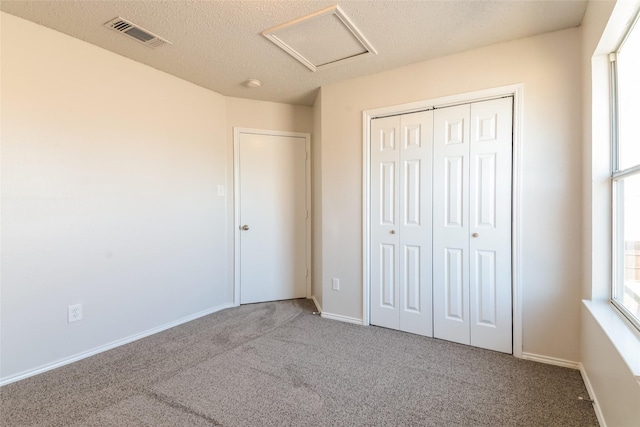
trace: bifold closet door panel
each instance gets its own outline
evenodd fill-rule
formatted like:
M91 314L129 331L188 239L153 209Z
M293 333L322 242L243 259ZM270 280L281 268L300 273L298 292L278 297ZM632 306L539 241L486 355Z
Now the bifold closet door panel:
M433 111L415 113L402 115L400 120L401 136L400 140L399 203L399 300L400 330L426 336L433 336L432 317L432 199L432 165Z
M398 180L400 156L400 117L396 116L371 120L371 153L370 236L370 308L371 324L395 329L399 329L399 235L398 228L399 184Z
M434 337L470 345L469 299L469 133L470 104L434 110L433 212L433 309Z
M512 98L504 98L471 104L470 184L470 293L471 345L511 354L512 348L511 224L512 164Z
M371 200L370 221L371 297L371 324L508 353L512 353L512 291L511 238L513 111L513 98L509 97L371 120Z
M427 336L433 336L432 315L432 243L431 218L433 112L428 111L386 118L374 119L371 123L371 273L371 295L370 304L372 324Z

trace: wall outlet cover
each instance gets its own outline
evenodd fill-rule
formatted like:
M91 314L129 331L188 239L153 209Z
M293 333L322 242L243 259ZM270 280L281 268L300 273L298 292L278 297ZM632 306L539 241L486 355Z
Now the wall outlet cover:
M82 304L75 304L77 305L72 305L68 306L68 323L70 323L81 320L82 318Z

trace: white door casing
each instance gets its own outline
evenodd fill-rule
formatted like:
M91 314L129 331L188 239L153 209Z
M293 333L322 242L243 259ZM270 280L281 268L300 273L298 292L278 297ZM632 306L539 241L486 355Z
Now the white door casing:
M371 196L372 216L371 239L372 272L371 277L371 308L372 324L432 337L431 288L431 199L432 111L384 118L372 121L371 152L373 190Z
M234 158L235 162L234 181L235 209L235 290L234 301L236 305L256 302L309 297L309 242L310 229L308 216L309 190L309 173L308 162L309 134L268 131L235 128L234 133Z

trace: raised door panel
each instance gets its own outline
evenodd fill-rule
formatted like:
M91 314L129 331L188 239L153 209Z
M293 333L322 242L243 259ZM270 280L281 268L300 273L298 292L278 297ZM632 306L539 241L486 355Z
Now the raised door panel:
M444 262L445 262L443 282L445 302L445 319L452 321L464 323L467 317L465 311L464 297L465 293L463 254L463 249L458 249L446 248Z
M469 158L470 105L463 105L435 110L434 116L433 202L433 321L435 337L465 344L470 344L469 313Z
M396 167L397 161L382 161L379 165L379 186L380 213L379 224L392 227L396 225L397 195L396 174L397 176Z
M399 329L399 235L398 231L399 209L400 117L389 117L371 120L371 192L370 207L371 211L370 222L371 231L370 256L371 262L370 271L371 291L370 300L371 324L395 329Z
M463 220L463 213L466 203L463 199L467 194L464 190L466 174L464 168L465 158L462 156L449 156L444 158L444 176L443 189L444 193L445 227L448 229L457 228L461 229L466 226Z
M420 227L422 220L421 215L423 206L421 204L422 195L424 191L424 185L423 180L425 164L419 159L414 158L409 160L403 160L403 180L402 184L403 198L402 208L403 214L403 225L406 226Z
M396 309L397 305L396 290L396 245L392 244L381 244L379 249L380 257L380 266L378 274L380 278L380 299L377 303L382 307L392 309Z
M404 253L402 259L402 266L403 270L402 275L403 303L402 310L408 313L420 314L425 308L421 300L421 296L425 289L423 289L424 283L422 279L421 268L421 246L416 246L404 245Z
M399 266L400 330L432 337L432 291L431 287L432 267L432 249L431 212L433 113L432 111L402 115L400 122L401 135L400 142L400 181L399 192L400 220L399 229L400 243Z
M471 104L470 185L470 254L470 292L471 344L475 346L508 353L512 353L512 292L511 269L511 236L512 114L512 97L480 102Z

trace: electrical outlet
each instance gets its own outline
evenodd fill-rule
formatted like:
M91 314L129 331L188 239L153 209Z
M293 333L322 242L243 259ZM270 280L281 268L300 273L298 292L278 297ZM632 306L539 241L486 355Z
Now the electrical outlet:
M337 278L333 278L332 281L332 289L336 291L338 291L340 290L340 286L339 279Z
M72 305L68 306L68 323L70 323L81 320L82 318L82 304L75 304L77 305Z

